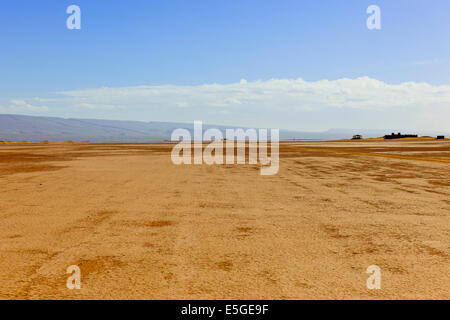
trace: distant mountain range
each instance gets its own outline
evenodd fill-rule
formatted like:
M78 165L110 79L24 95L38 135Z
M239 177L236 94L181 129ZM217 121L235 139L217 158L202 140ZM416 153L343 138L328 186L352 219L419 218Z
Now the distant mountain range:
M69 119L53 117L42 117L6 114L0 114L0 141L24 141L39 142L45 140L54 141L71 140L78 141L89 140L93 142L146 142L170 140L173 130L181 127L193 132L193 123L150 122L89 119ZM369 130L347 129L331 129L323 132L307 132L280 130L280 139L311 139L326 140L351 138L355 134L361 134L365 137L378 137L395 131L391 130ZM204 124L202 129L217 128L223 132L230 126L217 126ZM404 133L416 133L422 135L432 135L445 134L441 132L411 132Z

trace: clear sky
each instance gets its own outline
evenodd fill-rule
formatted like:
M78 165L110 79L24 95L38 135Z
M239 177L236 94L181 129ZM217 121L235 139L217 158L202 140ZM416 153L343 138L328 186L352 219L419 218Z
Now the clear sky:
M209 123L249 126L264 126L300 130L322 130L333 127L344 128L422 128L444 130L450 119L450 0L320 0L271 0L186 0L180 1L164 0L70 0L2 0L0 6L0 113L154 121L185 121L202 120ZM73 3L81 8L81 30L69 30L66 26L66 8ZM381 30L368 30L366 8L373 3L381 8Z

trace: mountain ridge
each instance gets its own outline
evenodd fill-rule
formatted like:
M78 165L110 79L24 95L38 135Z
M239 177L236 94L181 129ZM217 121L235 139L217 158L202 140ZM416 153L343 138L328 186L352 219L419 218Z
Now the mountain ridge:
M173 129L183 128L193 132L193 123L163 122L154 121L146 122L142 121L69 118L35 116L12 114L0 114L0 141L26 141L37 142L47 140L54 141L71 140L81 141L86 139L95 142L144 142L170 140ZM345 129L333 128L326 131L316 132L285 130L280 130L280 140L295 139L313 139L322 140L345 139L351 138L353 134L361 134L365 137L371 137L382 136L398 130L364 129ZM203 124L203 129L216 128L223 132L228 128L239 128L248 129L245 127ZM420 135L435 135L442 134L442 132L424 131ZM403 130L409 133L414 131Z

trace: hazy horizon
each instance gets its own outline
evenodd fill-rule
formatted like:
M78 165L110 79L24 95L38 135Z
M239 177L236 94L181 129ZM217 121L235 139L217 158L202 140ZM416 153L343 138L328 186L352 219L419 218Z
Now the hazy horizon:
M66 141L70 140L100 142L142 142L171 140L174 130L182 128L187 130L193 134L193 123L181 122L166 122L150 121L152 122L97 119L90 119L30 116L0 114L0 141L30 141L34 142L47 141ZM450 135L450 132L423 130L417 131L397 128L380 130L355 128L351 129L331 128L324 131L292 131L280 129L279 133L281 140L301 139L326 140L347 139L352 138L354 134L359 134L366 138L376 138L395 132L399 132L424 136ZM211 128L219 129L224 135L228 128L239 128L239 126L222 126L210 123L202 123L203 132ZM240 127L245 129L249 127Z

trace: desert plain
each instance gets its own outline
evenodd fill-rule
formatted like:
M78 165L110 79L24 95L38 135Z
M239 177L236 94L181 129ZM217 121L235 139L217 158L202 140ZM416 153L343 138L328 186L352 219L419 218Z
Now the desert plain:
M287 142L280 144L280 168L277 175L261 177L258 165L174 165L171 160L172 144L54 144L0 145L0 299L450 299L450 140L375 141ZM69 290L66 286L67 266L78 265L81 271L81 290ZM381 290L368 290L366 267L377 264L381 270Z

